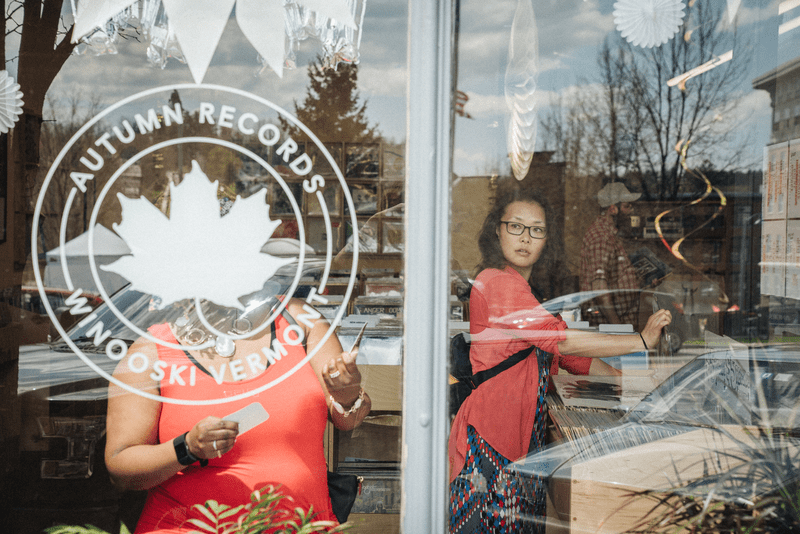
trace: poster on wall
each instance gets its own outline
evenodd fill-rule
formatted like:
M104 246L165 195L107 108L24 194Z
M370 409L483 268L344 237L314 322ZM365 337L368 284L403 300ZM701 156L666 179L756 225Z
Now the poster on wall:
M786 246L786 296L790 298L800 299L800 220L789 220L787 223Z
M800 219L800 139L796 139L789 142L788 149L788 157L787 180L788 184L787 197L788 206L787 210L788 218L793 219Z
M768 295L782 297L786 295L786 255L787 221L783 220L765 220L762 224L762 239L760 269L761 273L761 294Z
M781 143L765 147L764 155L762 213L764 220L774 220L786 218L788 177L787 169L788 165L788 143Z

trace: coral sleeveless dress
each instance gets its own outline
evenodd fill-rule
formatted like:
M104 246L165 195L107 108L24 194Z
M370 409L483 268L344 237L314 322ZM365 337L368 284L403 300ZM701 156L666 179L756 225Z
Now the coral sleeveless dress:
M196 422L211 415L221 418L254 402L261 403L269 415L267 420L237 438L234 448L220 458L212 458L206 467L192 464L161 484L151 489L135 533L182 533L197 529L188 519L195 518L208 521L191 506L211 500L233 506L250 503L251 492L268 484L279 485L281 493L292 497L295 502L282 501L287 509L300 506L306 509L313 506L314 520L337 521L332 512L327 483L327 470L323 450L323 438L328 412L322 388L310 364L305 364L287 379L259 393L234 402L197 405L162 403L159 425L159 442L167 442L190 430ZM256 377L236 382L217 383L213 377L197 369L195 386L188 385L188 370L194 364L184 351L158 346L158 358L168 364L165 378L161 380L161 396L183 399L219 399L250 391L283 375L307 355L302 345L287 346L288 353ZM167 325L158 325L150 328L154 336L174 343L175 339ZM186 385L180 385L176 379L170 384L169 369L172 364L188 367L182 374ZM289 324L283 315L276 319L277 339L283 339L283 331Z

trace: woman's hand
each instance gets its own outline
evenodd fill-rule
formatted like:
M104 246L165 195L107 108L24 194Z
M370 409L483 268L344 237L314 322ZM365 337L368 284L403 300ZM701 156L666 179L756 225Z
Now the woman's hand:
M671 323L671 312L664 309L660 309L648 318L648 320L641 334L649 349L655 348L661 336L663 328Z
M336 428L342 430L351 430L360 424L371 409L371 400L365 391L361 389L362 376L356 364L356 359L358 352L358 340L363 334L359 334L353 348L349 352L344 352L338 336L330 336L323 342L331 325L325 320L319 318L307 332L308 339L307 352L314 355L310 363L326 395L326 401L330 418ZM290 304L290 312L294 315L304 313L304 303L293 298Z
M361 384L361 375L356 364L356 359L358 351L357 349L352 352L343 352L338 356L331 358L324 367L322 374L326 387L335 400L344 406L352 405L358 397Z
M210 416L198 422L188 433L186 437L186 442L190 452L195 456L202 459L208 459L220 457L232 449L238 434L238 422L228 421Z

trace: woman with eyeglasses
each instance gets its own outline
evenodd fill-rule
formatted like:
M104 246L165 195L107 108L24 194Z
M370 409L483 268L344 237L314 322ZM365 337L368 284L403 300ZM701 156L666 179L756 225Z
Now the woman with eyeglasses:
M539 192L515 189L501 196L486 218L479 236L479 247L482 258L470 297L470 357L473 373L491 368L522 350L531 352L523 360L479 385L462 404L452 424L448 450L450 470L450 509L449 532L454 533L544 531L545 493L542 481L512 479L503 473L503 466L543 447L546 416L545 395L549 376L561 367L573 374L618 374L617 370L599 359L643 350L656 345L663 329L672 319L669 311L659 310L650 317L642 332L629 335L610 335L590 331L568 330L564 321L545 310L535 295L536 288L552 280L563 267L558 258L559 222L554 220L549 205Z

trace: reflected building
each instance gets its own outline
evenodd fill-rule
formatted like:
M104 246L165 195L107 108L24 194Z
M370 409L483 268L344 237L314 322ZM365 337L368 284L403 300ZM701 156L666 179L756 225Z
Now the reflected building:
M761 260L760 264L762 305L770 308L770 324L777 336L800 335L800 319L792 309L788 314L789 307L794 307L800 299L800 195L800 57L797 57L758 77L752 81L753 88L767 91L770 96L772 115L770 141L764 150L762 194Z
M770 140L770 145L800 138L800 56L758 77L752 81L753 88L767 91L770 96L772 107L772 126Z

